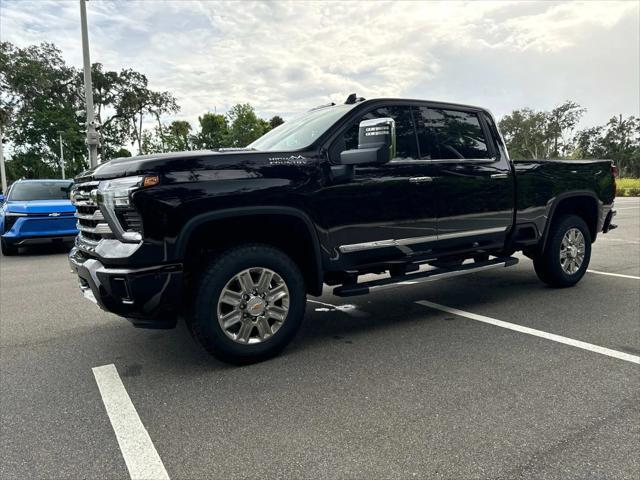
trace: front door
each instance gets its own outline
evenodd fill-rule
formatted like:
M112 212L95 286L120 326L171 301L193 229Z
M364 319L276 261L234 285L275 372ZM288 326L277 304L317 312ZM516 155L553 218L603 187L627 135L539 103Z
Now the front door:
M403 255L423 249L426 243L436 240L436 207L433 181L434 167L429 161L421 161L419 156L413 109L407 104L374 107L350 123L329 148L331 164L338 164L340 151L357 148L359 122L366 119L392 117L396 122L397 155L389 163L377 165L356 166L352 176L345 181L327 185L317 194L318 208L328 242L337 254L347 255L375 251L388 255L390 247Z

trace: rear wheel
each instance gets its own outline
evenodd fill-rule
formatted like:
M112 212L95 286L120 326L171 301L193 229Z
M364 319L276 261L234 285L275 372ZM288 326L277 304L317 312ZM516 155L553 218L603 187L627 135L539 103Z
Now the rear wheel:
M18 247L9 243L5 240L4 239L0 239L0 244L1 250L3 255L8 256L12 256L17 254L18 252Z
M583 219L575 215L566 215L554 222L549 233L548 243L544 252L534 257L534 268L540 280L554 287L569 287L574 285L584 276L589 264L591 252L591 235L588 227Z
M243 364L264 360L278 354L289 342L300 327L304 314L306 299L303 277L296 264L283 252L270 246L256 244L238 247L224 252L212 261L202 277L197 291L191 325L192 332L205 349L218 358L228 363Z

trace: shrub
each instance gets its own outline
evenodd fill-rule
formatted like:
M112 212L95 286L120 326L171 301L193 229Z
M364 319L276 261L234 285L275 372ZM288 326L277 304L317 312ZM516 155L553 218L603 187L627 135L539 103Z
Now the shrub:
M640 196L640 178L619 178L616 183L617 183L617 191L619 196Z

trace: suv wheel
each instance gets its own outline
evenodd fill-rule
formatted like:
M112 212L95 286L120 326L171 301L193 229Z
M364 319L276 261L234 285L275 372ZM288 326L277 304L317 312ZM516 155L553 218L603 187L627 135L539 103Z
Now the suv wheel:
M584 276L589 264L591 252L591 235L588 227L582 218L575 215L566 215L554 222L549 233L548 243L544 252L534 258L534 268L540 280L554 287L569 287L574 285Z
M18 252L18 247L9 243L3 239L0 239L0 245L2 253L5 256L12 256L17 254Z
M225 251L211 262L201 278L196 295L193 314L190 327L195 337L209 352L222 361L235 364L247 364L267 359L279 353L292 339L301 325L306 305L306 295L303 277L296 264L282 251L266 245L252 244Z

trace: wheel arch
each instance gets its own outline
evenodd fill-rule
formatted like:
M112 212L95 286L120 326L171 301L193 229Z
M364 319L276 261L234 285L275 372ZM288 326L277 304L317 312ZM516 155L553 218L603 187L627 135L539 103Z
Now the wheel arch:
M593 191L578 191L576 192L567 192L556 197L549 208L548 212L542 240L542 252L547 248L550 229L551 224L564 214L574 214L579 216L586 222L590 232L592 244L595 240L597 235L601 208L601 203Z
M194 246L209 245L216 247L228 246L239 240L269 244L280 248L293 259L300 268L305 279L307 291L313 295L321 295L323 283L323 273L320 243L313 223L306 213L296 208L280 206L256 206L225 209L198 215L187 221L176 241L175 253L178 258L187 259ZM232 228L234 234L228 237L208 235L227 227ZM277 227L283 227L287 231L283 231Z

